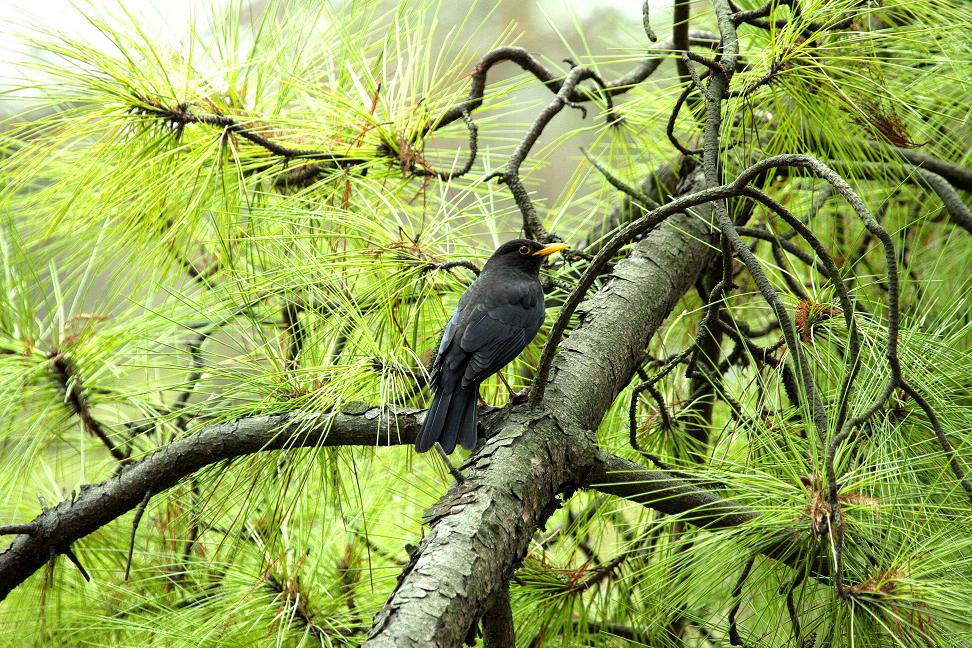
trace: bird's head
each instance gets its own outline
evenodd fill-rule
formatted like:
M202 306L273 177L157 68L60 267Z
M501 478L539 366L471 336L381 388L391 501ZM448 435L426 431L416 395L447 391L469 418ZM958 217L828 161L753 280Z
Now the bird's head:
M491 256L486 264L487 268L500 266L516 268L532 274L537 275L542 264L547 257L568 247L566 244L560 243L543 244L529 239L517 239L507 242L500 246Z

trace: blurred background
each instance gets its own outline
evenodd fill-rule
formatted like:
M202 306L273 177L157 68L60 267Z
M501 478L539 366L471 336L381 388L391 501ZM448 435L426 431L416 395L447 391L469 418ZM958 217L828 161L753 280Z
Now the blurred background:
M442 2L436 28L445 33L462 23L479 26L475 30L464 29L462 45L470 45L482 54L495 44L517 44L540 56L550 68L565 69L564 59L600 60L602 75L609 77L628 71L631 61L641 57L646 40L642 27L642 3L637 0L496 0L488 2ZM231 3L226 0L121 0L117 2L79 3L68 0L0 0L4 19L0 28L0 86L8 90L0 94L0 130L10 127L9 119L28 109L38 84L43 84L43 77L24 61L54 58L48 53L21 38L25 33L64 32L111 51L111 41L83 17L93 6L110 13L137 16L144 31L152 40L182 42L193 25L204 35ZM555 199L573 174L581 146L588 146L596 134L579 132L567 150L572 164L545 164L532 175L540 201ZM540 107L551 100L549 92L537 83L523 83L508 110L525 129ZM563 134L595 123L596 112L584 119L579 111L563 111L540 138L537 150L559 139ZM663 36L671 31L671 1L652 0L651 17L653 28ZM515 65L507 63L490 72L490 84L522 73ZM241 3L244 8L242 23L247 21L247 11L258 17L266 3L262 0ZM664 70L648 82L668 85L671 74ZM328 3L337 11L354 1ZM391 17L391 10L401 3L385 0Z
M103 18L110 24L137 24L146 40L180 49L194 32L196 43L214 43L227 11L238 7L240 24L254 24L267 6L267 0L132 0L81 2L67 0L0 0L4 18L0 25L0 133L27 119L36 119L52 109L40 94L60 95L59 89L43 66L64 66L44 44L63 34L117 56L113 40L88 18ZM426 39L442 50L442 59L475 60L499 44L525 47L551 69L566 73L568 59L596 65L605 80L624 74L643 56L647 42L642 26L642 3L635 0L493 0L478 2L440 2ZM600 219L616 198L613 190L602 196L601 177L592 173L581 152L605 140L604 117L599 101L592 103L586 116L577 110L562 110L539 138L524 169L533 200L542 218L554 221L565 215L563 207L581 184L593 192L575 218ZM477 114L480 131L480 155L467 180L481 178L502 165L540 111L551 99L550 92L511 62L496 66L488 75L491 88L513 83L512 91L489 117ZM144 282L136 265L123 273L111 271L95 278L83 300L83 308L101 311L123 307ZM522 226L519 213L505 188L490 182L491 225L472 236L485 241L481 249L486 253L495 242L517 237ZM437 168L446 168L456 160L456 152L467 148L464 129L454 126L432 137L425 157ZM664 158L652 159L653 146L643 141L652 137L635 123L626 123L627 137L644 142L637 154L635 177L669 159L666 141ZM651 93L668 94L677 82L674 65L667 63L641 86ZM671 31L671 1L653 0L650 14L653 27L662 38ZM475 199L472 194L447 186L443 189L449 215L462 214ZM375 25L376 32L389 26L404 5L394 0L384 0L385 11L376 12L389 25ZM324 16L352 10L355 0L325 2ZM176 267L168 279L178 290L194 281ZM646 106L628 96L622 109L645 110ZM39 297L53 288L44 277L35 288ZM706 19L708 6L693 8L697 21ZM650 113L645 118L661 127L664 117L653 118ZM279 11L292 10L297 3L284 3ZM36 260L46 266L50 258Z

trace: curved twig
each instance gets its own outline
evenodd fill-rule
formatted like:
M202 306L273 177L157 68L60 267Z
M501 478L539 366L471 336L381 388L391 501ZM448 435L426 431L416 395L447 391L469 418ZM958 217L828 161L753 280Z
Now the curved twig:
M542 242L549 242L561 239L548 233L537 213L519 175L519 169L537 140L551 120L566 106L572 104L569 98L581 82L588 79L595 80L603 90L604 84L594 69L586 67L574 67L566 77L554 98L540 113L503 168L488 175L486 180L495 178L508 186L522 215L523 229L527 237ZM602 90L606 103L608 114L612 111L611 95Z
M677 119L682 107L690 94L697 86L691 83L687 83L677 99L670 114L666 127L666 134L670 142L678 150L684 155L688 156L699 155L704 151L700 148L690 149L684 146L677 138L674 131ZM680 57L679 61L686 66L687 62L684 57ZM707 71L701 79L708 75ZM691 71L689 71L690 79L691 80ZM691 70L687 66L686 70Z
M442 181L447 181L464 176L471 170L478 153L478 128L474 122L468 110L464 109L461 114L463 120L467 128L468 134L468 152L467 159L461 167L448 171L441 171L416 165L413 161L411 164L409 170L412 174L418 177L435 177Z
M503 62L511 62L532 75L555 94L561 90L564 80L547 68L524 48L508 46L491 50L480 60L471 76L472 86L466 99L445 111L438 117L429 121L423 130L423 134L443 127L461 118L463 109L473 112L482 105L486 87L487 75L493 66ZM650 50L651 54L641 61L629 72L605 83L605 92L611 96L623 94L649 77L666 59L675 46L673 39L667 39ZM693 30L688 33L689 44L711 47L718 46L719 36L711 32ZM583 103L592 99L586 93L573 89L566 98L570 103Z
M731 646L745 646L738 632L736 617L741 606L742 600L741 596L744 585L750 574L755 562L756 554L752 554L747 561L735 584L731 593L731 598L736 600L728 615L729 627L729 641Z

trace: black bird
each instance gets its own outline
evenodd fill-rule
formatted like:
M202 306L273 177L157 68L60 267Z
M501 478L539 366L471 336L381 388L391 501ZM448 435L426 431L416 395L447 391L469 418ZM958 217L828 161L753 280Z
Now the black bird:
M517 239L501 245L491 256L478 277L462 296L443 333L431 371L430 384L435 396L416 441L416 451L426 452L438 441L447 455L453 452L458 439L464 449L473 450L477 441L477 406L479 385L515 358L531 342L544 320L545 308L543 291L537 274L546 257L567 247L560 243L544 245L528 239Z

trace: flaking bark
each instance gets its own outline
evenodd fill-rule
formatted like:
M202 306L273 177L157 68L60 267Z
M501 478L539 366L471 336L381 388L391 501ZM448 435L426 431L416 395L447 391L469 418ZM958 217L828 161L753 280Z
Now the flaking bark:
M679 214L635 246L627 258L618 263L609 282L585 304L580 324L561 345L542 406L535 410L525 406L500 416L490 425L494 436L470 460L463 485L456 484L427 514L430 530L401 575L398 584L375 620L366 646L459 646L526 554L532 536L561 504L561 496L586 483L597 462L596 441L592 433L617 395L629 382L650 339L714 253L710 225L698 216Z

